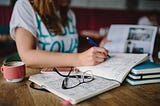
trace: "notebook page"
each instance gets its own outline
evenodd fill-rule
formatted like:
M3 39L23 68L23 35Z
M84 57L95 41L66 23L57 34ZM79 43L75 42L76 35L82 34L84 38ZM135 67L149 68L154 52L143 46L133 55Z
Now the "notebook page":
M120 86L120 83L116 82L117 81L112 81L99 77L94 77L96 78L92 81L88 83L84 83L74 88L70 89L62 89L62 82L64 78L65 77L62 77L56 73L54 74L38 74L30 76L29 80L33 82L34 82L39 85L43 85L46 89L60 97L66 100L69 100L72 104L76 104L82 101L92 97L109 90L114 88Z
M140 63L145 60L146 60L148 56L146 55L148 54L135 54L119 53L114 53L110 54L111 56L111 58L110 58L104 62L95 66L87 66L77 67L80 71L85 72L83 71L91 70L93 74L99 76L110 79L115 80L121 83L122 83L125 78L131 69L133 67L139 63Z

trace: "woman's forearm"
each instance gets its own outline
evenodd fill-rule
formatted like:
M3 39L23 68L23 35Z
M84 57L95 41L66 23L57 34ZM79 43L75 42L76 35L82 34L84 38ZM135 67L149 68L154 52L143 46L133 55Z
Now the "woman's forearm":
M31 50L29 51L28 51L24 53L21 55L22 59L22 61L24 61L27 66L32 67L55 67L70 66L80 66L79 58L78 57L78 53L62 53L54 52L50 52L39 50Z
M35 43L36 43L35 39L32 34L28 31L22 28L17 28L16 31L16 43L18 52L23 62L25 62L26 65L32 67L53 67L57 67L74 66L86 66L95 65L100 63L104 61L105 61L106 57L108 53L105 48L95 47L93 47L81 53L64 53L52 52L41 50L36 49Z

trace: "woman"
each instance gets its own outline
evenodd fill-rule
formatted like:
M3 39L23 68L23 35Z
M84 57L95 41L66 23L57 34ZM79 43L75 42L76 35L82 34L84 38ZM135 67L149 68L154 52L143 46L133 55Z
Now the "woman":
M140 17L138 21L138 25L143 25L154 26L158 26L159 25L158 20L158 15L156 14L158 14L156 10L153 10L151 13L145 16Z
M96 47L92 47L89 49L81 53L75 53L77 52L78 44L78 37L76 29L76 22L74 13L70 10L69 5L71 1L72 0L18 0L15 5L12 15L10 23L10 34L11 36L16 42L18 52L23 62L28 66L33 67L37 67L41 68L46 67L57 67L76 66L95 65L100 63L104 61L105 60L108 53L104 48Z

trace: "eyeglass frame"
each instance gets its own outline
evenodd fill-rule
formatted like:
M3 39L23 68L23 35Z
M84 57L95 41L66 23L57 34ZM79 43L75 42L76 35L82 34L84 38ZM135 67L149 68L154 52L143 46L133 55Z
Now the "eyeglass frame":
M92 79L88 81L84 81L84 79L90 78L91 76L84 76L85 73L87 73L87 71L82 73L84 74L82 75L70 75L70 74L74 69L74 67L71 67L71 69L67 75L65 75L61 74L54 66L53 71L54 71L58 74L63 77L65 77L65 78L62 83L62 89L70 89L75 87L81 84L90 82L94 80L94 77L92 73L92 78ZM80 78L83 77L82 80L83 78L82 83L79 79L79 83L77 85L70 87L66 87L68 78ZM35 84L36 83L32 82L30 83L30 87L36 90L37 90L45 91L50 92L42 86L36 87L35 88Z
M85 76L83 75L89 71L83 72L83 74L81 75L70 75L71 73L74 69L74 67L71 67L71 70L67 73L69 74L65 75L61 74L54 66L53 71L54 71L58 74L63 77L65 77L62 83L62 88L65 89L70 89L75 87L81 84L90 82L94 80L94 76L92 73L92 76L86 76L85 74ZM79 82L79 83L71 87L67 87L67 82L69 78L77 78ZM85 79L89 79L89 78L92 80L86 81L85 80ZM82 81L78 79L80 78L82 77Z

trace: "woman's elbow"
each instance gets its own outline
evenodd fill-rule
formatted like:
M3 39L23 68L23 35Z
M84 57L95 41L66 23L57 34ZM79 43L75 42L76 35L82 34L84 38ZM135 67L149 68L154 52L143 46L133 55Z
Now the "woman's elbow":
M24 55L26 54L20 56L22 61L24 62L27 67L31 67L35 66L35 62L33 60L35 59L33 58L29 55Z
M20 59L25 63L25 65L28 67L32 67L33 65L29 58L24 57Z

